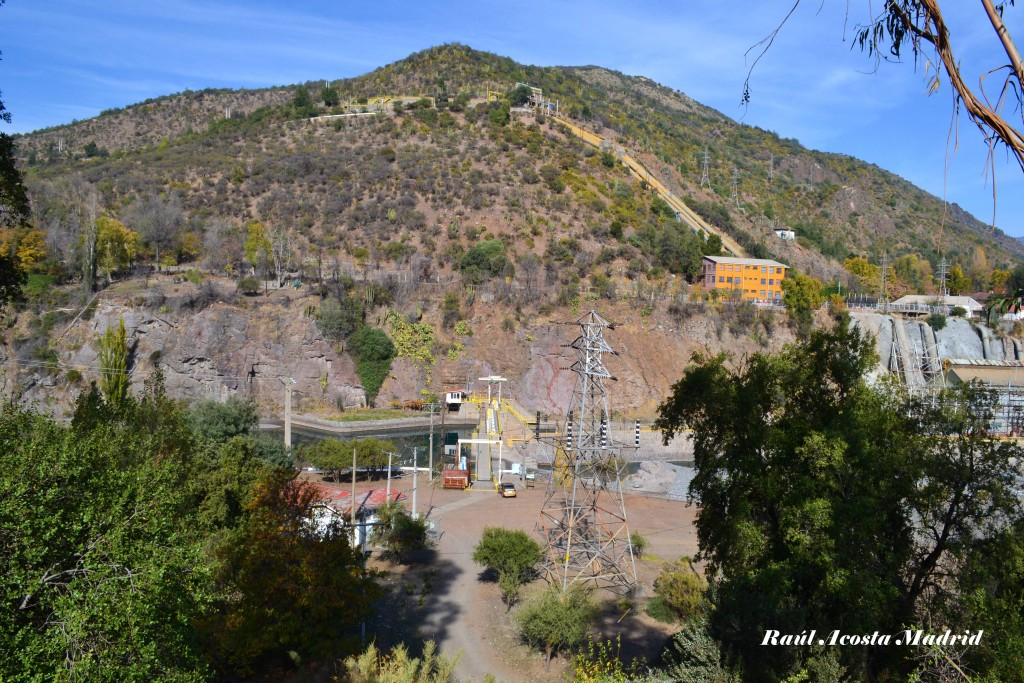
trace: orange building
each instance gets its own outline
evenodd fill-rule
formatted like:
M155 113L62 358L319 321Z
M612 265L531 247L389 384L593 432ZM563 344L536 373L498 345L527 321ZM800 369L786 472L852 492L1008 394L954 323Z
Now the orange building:
M706 256L703 259L703 283L706 289L739 290L743 300L756 300L773 301L781 299L782 295L781 283L789 267L774 260L732 257Z

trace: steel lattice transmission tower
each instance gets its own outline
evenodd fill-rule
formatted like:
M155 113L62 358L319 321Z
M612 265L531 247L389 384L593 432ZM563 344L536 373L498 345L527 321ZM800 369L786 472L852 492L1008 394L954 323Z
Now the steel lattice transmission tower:
M637 581L635 564L630 541L620 477L624 462L622 451L629 446L611 439L606 381L614 380L604 365L603 357L605 353L615 354L604 338L604 329L614 327L593 311L575 322L581 329L581 335L568 346L577 350L578 358L569 369L577 375L568 411L565 430L555 443L555 458L553 475L537 527L546 547L543 571L548 582L559 583L564 590L573 582L587 583L623 594L631 592Z

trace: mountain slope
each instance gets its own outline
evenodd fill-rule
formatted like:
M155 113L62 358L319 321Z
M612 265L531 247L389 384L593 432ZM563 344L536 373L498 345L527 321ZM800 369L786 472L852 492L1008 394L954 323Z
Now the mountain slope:
M350 108L317 106L301 111L291 105L293 89L183 93L107 113L95 119L24 136L18 141L33 186L77 172L104 188L109 210L117 213L142 193L176 191L203 233L209 220L287 222L306 249L333 250L344 245L343 262L358 248L395 255L403 263L412 252L432 259L434 268L452 266L469 243L451 238L470 223L510 240L518 257L532 251L550 265L552 244L582 244L573 256L608 264L609 276L635 277L653 268L691 275L694 267L670 256L661 209L622 172L542 118L515 113L511 126L489 115L498 105L484 103L487 91L509 92L518 81L538 87L568 116L630 152L674 193L756 255L777 258L825 279L842 278L857 285L835 262L859 254L874 261L917 253L937 271L940 257L967 268L980 247L990 265L1009 265L1024 253L1023 245L889 173L849 157L805 150L792 140L738 123L682 94L647 80L593 67L534 67L455 44L428 49L359 77L331 83ZM301 121L312 113L345 113L370 108L377 97L428 96L439 106L387 113L365 120ZM770 231L776 225L792 226L800 237L798 245L781 243ZM710 187L701 184L704 149L708 149ZM315 100L323 83L303 85ZM109 157L82 158L87 145L92 153L111 152ZM590 276L590 262L578 266L580 277Z

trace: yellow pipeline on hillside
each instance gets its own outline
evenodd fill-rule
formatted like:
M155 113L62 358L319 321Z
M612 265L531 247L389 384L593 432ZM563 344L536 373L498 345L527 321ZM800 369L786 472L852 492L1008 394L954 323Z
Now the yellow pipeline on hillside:
M640 180L644 181L679 215L681 220L694 231L718 235L722 241L723 247L734 256L743 257L745 253L741 246L731 237L706 222L676 196L659 180L654 176L638 161L622 151L618 156L630 173ZM552 116L552 118L568 128L570 132L590 144L600 149L604 140L601 136L580 127L559 116Z

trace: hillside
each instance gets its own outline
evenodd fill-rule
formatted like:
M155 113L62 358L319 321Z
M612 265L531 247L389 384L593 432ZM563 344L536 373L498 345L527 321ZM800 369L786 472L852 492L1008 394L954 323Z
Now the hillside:
M398 95L436 97L439 108L396 116L390 111L382 120L299 123L306 115L350 111L317 103L303 112L291 107L292 89L187 92L105 113L98 118L24 136L18 143L31 179L42 180L78 173L106 187L109 200L122 204L141 191L178 191L191 212L235 220L293 218L306 233L366 221L364 197L378 195L433 218L447 219L440 207L459 203L470 220L487 196L488 206L512 214L530 212L549 221L562 204L534 206L534 172L552 162L562 174L573 170L606 205L602 210L576 182L562 197L568 214L582 213L577 219L561 220L569 230L590 231L587 224L625 219L624 236L643 227L641 218L619 216L600 187L623 175L603 172L597 164L580 165L589 153L549 125L516 115L516 126L493 125L477 105L489 90L506 93L519 81L538 87L567 115L627 148L679 196L692 198L701 213L757 250L829 279L841 274L828 261L861 254L873 261L915 253L937 266L941 254L967 269L975 247L982 247L993 264L1005 264L1024 253L1019 242L992 230L953 205L943 216L944 203L889 173L849 157L805 150L796 142L736 122L680 93L641 77L631 77L596 67L531 67L455 44L426 50L365 75L332 83L341 102L357 102ZM780 245L769 229L782 224L796 229L804 251ZM708 148L710 188L701 184L704 148ZM386 148L398 163L365 163ZM305 84L315 103L324 84ZM372 229L362 240L369 247L382 237ZM83 158L89 144L91 151L112 156Z
M876 292L841 266L851 256L897 261L890 283L933 291L941 257L986 286L993 268L1011 269L1024 253L1024 246L883 170L849 157L810 151L768 132L746 126L654 82L593 67L532 67L458 45L446 45L421 52L357 78L268 90L183 92L19 138L18 144L33 202L35 232L0 236L33 257L33 276L16 326L8 333L18 365L36 373L6 393L52 386L60 368L90 368L90 338L100 329L85 316L71 329L72 318L87 304L79 286L91 239L100 239L96 269L105 321L116 312L173 325L177 375L201 366L219 384L251 374L300 373L311 388L327 377L335 398L351 402L362 391L346 346L355 324L385 327L392 314L433 329L430 368L398 358L381 391L382 402L493 371L513 375L537 405L556 407L554 349L565 341L554 325L594 306L637 329L624 343L636 354L623 372L623 411L650 412L696 348L726 348L740 354L785 341L776 321L747 307L718 307L698 283L701 256L720 247L677 221L673 210L626 170L612 151L629 154L677 197L753 255L771 258L868 296ZM589 146L553 117L517 104L519 82L541 89L567 119L612 143L614 150ZM250 297L234 293L235 281L251 273L250 293L300 280L304 288L294 296ZM343 308L337 334L315 323L331 305ZM781 242L770 229L781 224L797 230L797 242ZM241 355L219 348L233 336L250 341ZM703 149L708 148L710 187L701 184ZM152 266L159 260L176 274L152 279ZM291 365L298 358L313 359L317 376ZM232 309L210 320L204 312L215 304ZM182 395L203 395L192 382L180 382ZM301 349L286 344L283 329L303 340ZM458 320L478 332L473 338L455 331ZM99 217L106 227L102 237L89 233ZM358 322L344 321L350 307L358 308Z

